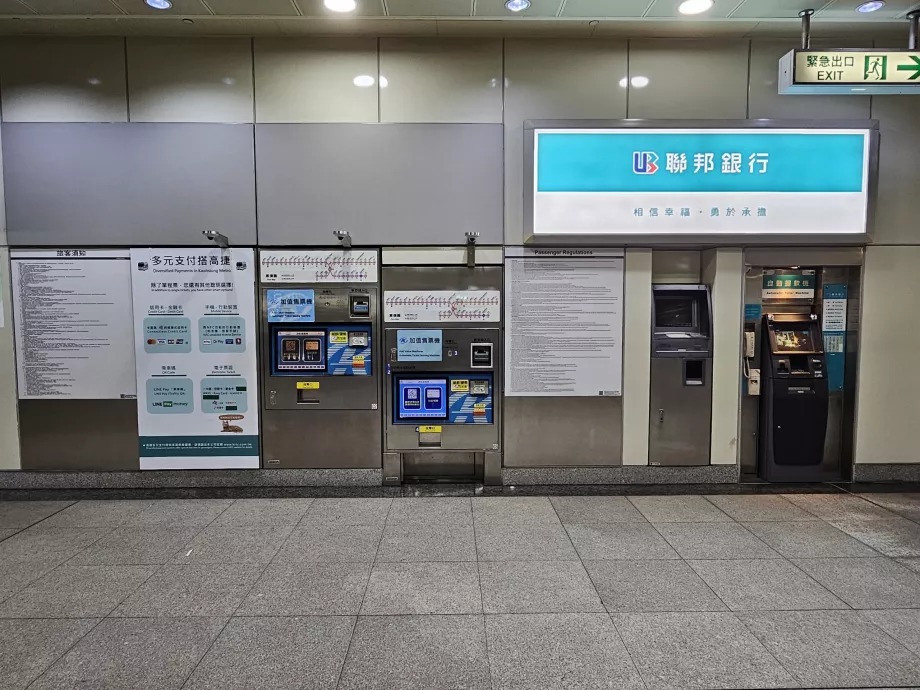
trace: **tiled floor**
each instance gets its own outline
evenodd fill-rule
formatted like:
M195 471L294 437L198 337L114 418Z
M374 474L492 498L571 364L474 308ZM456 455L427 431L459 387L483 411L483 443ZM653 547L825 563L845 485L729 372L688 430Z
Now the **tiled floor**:
M920 688L920 494L790 494L786 495L377 498L0 502L0 689L307 690L585 690L719 688Z

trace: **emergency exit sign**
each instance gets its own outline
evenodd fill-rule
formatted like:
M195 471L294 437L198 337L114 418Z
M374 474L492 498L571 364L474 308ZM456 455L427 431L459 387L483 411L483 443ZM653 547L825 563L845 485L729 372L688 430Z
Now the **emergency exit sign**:
M833 50L794 50L779 60L779 94L890 94L905 93L920 94L920 51L886 51L837 49Z

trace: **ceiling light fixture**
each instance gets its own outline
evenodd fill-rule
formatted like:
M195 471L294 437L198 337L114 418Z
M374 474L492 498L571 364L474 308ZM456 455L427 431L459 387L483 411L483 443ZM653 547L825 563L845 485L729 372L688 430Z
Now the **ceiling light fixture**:
M694 15L703 13L711 9L714 4L714 0L685 0L679 5L678 10L681 14L688 15Z
M887 4L882 0L872 0L874 1L865 2L859 5L856 9L857 12L864 13L869 13L874 12L884 7Z
M632 78L630 82L633 87L638 88L642 88L648 85L650 81L648 77L642 76L637 76Z
M518 12L523 11L527 9L531 6L531 0L507 0L505 3L505 8L512 12Z
M172 8L172 0L145 0L146 4L153 9L160 10L167 10Z
M368 75L357 75L353 80L354 85L358 87L364 88L369 87L374 85L375 80L372 76Z
M324 6L329 10L334 12L345 13L354 11L357 6L356 0L324 0Z

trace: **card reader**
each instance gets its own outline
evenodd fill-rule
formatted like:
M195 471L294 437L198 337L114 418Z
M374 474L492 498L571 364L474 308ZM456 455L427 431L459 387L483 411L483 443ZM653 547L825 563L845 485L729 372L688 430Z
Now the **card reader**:
M471 348L471 368L492 368L493 364L493 347L492 343L472 343Z
M370 315L369 298L367 295L349 295L350 315L353 317L366 317Z

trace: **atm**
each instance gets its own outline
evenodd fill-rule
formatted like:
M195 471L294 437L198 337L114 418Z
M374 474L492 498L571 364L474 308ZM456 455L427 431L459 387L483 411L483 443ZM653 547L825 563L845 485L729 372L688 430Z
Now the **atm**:
M828 385L822 332L816 315L807 313L767 314L762 317L761 374L762 384L759 429L758 473L762 479L773 482L796 481L820 481L823 475L821 470L828 422Z
M261 305L263 405L262 442L264 465L269 468L379 469L382 449L382 428L379 409L381 376L379 355L378 290L376 279L376 251L330 251L318 258L309 253L291 259L286 254L274 264L262 261ZM367 281L367 272L335 268L358 263L357 256L373 256L373 281Z
M655 466L687 466L708 465L710 461L712 380L712 329L710 289L705 285L661 284L653 285L650 399L649 464Z
M384 295L384 340L386 375L384 388L385 420L384 484L397 484L406 481L500 481L501 463L500 439L501 351L501 266L384 266L382 276Z

